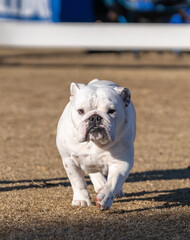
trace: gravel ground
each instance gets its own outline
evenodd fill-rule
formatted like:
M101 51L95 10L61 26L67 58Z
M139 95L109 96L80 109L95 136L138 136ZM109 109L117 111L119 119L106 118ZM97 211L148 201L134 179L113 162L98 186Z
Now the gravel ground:
M130 53L86 53L81 51L4 49L0 49L0 192L0 239L137 239L190 240L190 234L190 111L190 54L185 53L180 56L169 53L140 53L138 57ZM136 108L137 118L137 136L135 144L135 163L130 175L124 186L125 198L115 200L110 210L102 212L95 206L95 195L90 179L85 176L94 206L84 209L71 206L72 191L55 144L56 126L63 109L69 98L69 86L72 81L86 83L95 78L111 80L130 89L132 93L132 99Z

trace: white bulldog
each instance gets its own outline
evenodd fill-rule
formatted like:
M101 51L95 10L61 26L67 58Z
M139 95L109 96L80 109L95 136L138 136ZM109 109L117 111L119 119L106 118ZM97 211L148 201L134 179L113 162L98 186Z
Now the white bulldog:
M115 196L120 197L124 196L122 187L129 174L134 162L134 143L136 131L136 116L129 89L120 86L112 82L103 80L94 79L87 85L75 83L71 83L70 90L71 97L69 102L63 112L58 124L56 143L73 190L73 198L72 205L85 207L91 205L90 197L84 177L84 173L89 174L91 180L97 193L96 204L102 211L110 208L114 200Z

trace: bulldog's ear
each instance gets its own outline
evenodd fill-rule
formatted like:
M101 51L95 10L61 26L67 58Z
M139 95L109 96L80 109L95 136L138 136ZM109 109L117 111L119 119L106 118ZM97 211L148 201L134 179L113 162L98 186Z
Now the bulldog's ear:
M116 87L114 88L116 91L121 97L126 107L128 107L129 103L130 105L131 94L130 90L128 88L120 87Z
M72 82L70 86L70 95L73 96L75 95L77 91L85 86L85 84L77 83Z

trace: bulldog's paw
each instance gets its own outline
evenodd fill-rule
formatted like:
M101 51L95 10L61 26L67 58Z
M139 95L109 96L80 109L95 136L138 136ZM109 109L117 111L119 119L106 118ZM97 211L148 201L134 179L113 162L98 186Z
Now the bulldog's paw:
M72 202L72 206L86 207L92 205L91 201L89 200L73 200Z
M111 206L114 200L114 196L112 192L108 191L108 189L103 189L97 194L96 199L96 206L101 210L106 210L110 209Z
M85 207L92 205L92 203L91 203L88 191L84 189L84 190L79 191L75 191L74 194L72 204L72 206L76 206Z
M122 189L116 194L116 198L121 198L126 196Z

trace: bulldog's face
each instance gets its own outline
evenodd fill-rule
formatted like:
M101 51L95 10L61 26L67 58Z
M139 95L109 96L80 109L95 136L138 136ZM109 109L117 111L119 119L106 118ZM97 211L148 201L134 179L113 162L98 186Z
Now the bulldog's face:
M72 120L77 130L78 138L79 142L83 142L92 140L93 141L100 144L105 144L111 141L114 141L118 132L121 131L122 127L126 122L125 109L128 105L130 101L130 93L128 89L119 87L111 88L107 86L103 87L97 87L88 85L72 83L71 86L71 96L70 98L72 106Z

